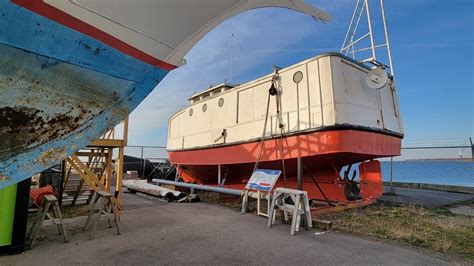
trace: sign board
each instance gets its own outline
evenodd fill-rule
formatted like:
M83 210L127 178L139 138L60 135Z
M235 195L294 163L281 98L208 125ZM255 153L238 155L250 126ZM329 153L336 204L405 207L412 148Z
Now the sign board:
M271 191L281 173L281 171L280 170L258 169L252 174L252 175L246 186L246 189L265 191L267 192Z

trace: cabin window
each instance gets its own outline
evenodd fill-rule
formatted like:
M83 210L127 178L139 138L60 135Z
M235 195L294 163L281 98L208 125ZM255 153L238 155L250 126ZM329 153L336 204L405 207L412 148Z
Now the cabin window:
M221 107L222 107L224 103L224 99L222 98L220 98L218 102L218 106Z
M294 73L293 77L293 81L298 84L299 83L302 81L303 77L303 73L300 71L298 71Z
M191 109L193 108L189 109L189 116L192 116L193 114L193 109Z
M210 93L206 93L208 94L205 94L201 96L201 100L204 100L210 98L211 94L210 96Z
M206 112L207 108L207 104L203 104L202 109L203 112Z

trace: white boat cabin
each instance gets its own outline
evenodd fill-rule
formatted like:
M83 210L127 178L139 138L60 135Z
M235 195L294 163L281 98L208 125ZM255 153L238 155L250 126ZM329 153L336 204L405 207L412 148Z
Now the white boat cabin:
M278 71L277 89L280 90L281 104L281 117L277 113L277 96L271 96L265 138L280 137L280 118L283 123L283 134L290 135L332 128L336 129L349 128L374 131L384 134L404 135L399 109L395 83L392 78L380 89L372 89L365 83L369 67L339 54L326 54L309 59ZM222 84L192 96L189 100L190 106L174 114L169 121L168 141L167 150L180 150L204 148L256 141L262 137L266 115L268 96L274 74L270 74L256 80L238 86Z

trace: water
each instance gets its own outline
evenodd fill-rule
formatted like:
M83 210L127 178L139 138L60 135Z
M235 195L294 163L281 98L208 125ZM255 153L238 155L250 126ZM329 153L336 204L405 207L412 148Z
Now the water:
M474 187L474 162L453 161L445 160L416 160L414 161L393 161L393 181L396 182L424 183L431 184L450 185ZM390 161L382 161L382 175L384 181L390 181Z

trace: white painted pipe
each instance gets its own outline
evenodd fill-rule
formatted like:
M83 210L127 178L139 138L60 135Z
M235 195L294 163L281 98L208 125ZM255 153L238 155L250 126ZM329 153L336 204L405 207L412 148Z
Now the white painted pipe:
M199 190L219 193L233 195L238 196L242 196L243 192L243 190L225 188L210 186L195 184L180 182L173 181L160 179L153 179L152 182L159 184L165 184L177 186L182 187L191 188ZM261 199L266 199L268 198L268 194L264 193L259 193L252 191L251 190L248 194L249 197L257 199L259 194Z
M182 197L184 193L155 185L149 183L148 184L146 180L123 180L122 183L123 186L129 188L129 189L138 191L149 194L155 196L159 196L171 199L174 197L176 198L180 198Z

